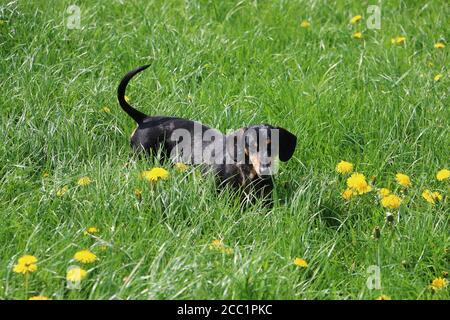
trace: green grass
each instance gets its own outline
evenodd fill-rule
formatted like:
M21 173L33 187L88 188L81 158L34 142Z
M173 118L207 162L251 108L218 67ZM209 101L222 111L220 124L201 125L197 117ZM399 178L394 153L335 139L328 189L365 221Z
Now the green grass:
M437 170L450 167L449 98L449 7L446 1L383 1L380 30L367 30L367 1L124 1L10 1L0 3L1 138L0 155L0 299L21 299L40 294L59 299L373 299L384 293L396 299L450 299L449 288L434 292L428 288L432 280L449 269L449 181L438 182L435 177ZM182 174L169 167L170 179L150 185L138 177L141 171L160 164L130 159L129 137L136 124L119 108L115 95L119 79L131 68L151 62L151 67L130 83L127 93L135 107L151 115L174 115L197 120L224 131L249 124L268 123L286 128L299 137L294 158L282 164L276 179L276 205L269 211L259 204L242 210L231 192L216 195L211 179L198 177L194 169ZM333 168L342 159L353 162L357 171L377 178L373 192L344 201L340 196L347 177L338 175ZM85 267L90 272L79 290L67 290L65 278L68 266L77 265L73 258L74 252L89 247L100 260ZM378 203L376 188L387 187L404 198L397 221L392 225L385 224L385 209ZM24 276L11 271L18 258L26 253L38 257L38 271L29 275L27 293ZM66 28L67 7L74 3L81 7L81 30ZM367 289L367 269L374 264L381 267L381 289ZM410 175L413 186L403 194L394 179L397 171ZM425 188L443 193L444 200L432 206L420 196ZM213 239L219 239L234 252L228 255L208 248ZM309 264L306 270L293 265L294 257L305 258ZM404 45L391 45L390 38L400 35L407 37ZM89 176L93 183L82 188L75 182L82 176ZM95 226L101 231L94 237L84 235L85 228ZM362 14L364 19L356 25L349 25L351 15ZM374 240L371 231L377 226L381 228L381 239ZM351 39L352 32L363 30L363 40ZM58 198L55 192L67 184L69 191ZM432 47L437 40L448 44L443 50ZM308 30L299 27L304 18L312 22ZM132 190L142 188L142 201L138 201ZM105 105L112 110L108 114L100 111ZM439 82L432 79L439 73L444 75Z

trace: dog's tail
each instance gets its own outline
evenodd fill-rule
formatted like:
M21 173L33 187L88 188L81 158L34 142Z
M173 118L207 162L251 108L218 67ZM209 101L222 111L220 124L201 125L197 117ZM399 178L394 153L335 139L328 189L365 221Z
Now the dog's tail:
M148 68L151 65L145 65L137 68L127 73L123 78L120 83L118 87L117 94L119 103L123 110L132 118L139 124L147 117L147 115L135 109L126 101L125 96L126 87L128 83L131 79L134 76L138 73Z

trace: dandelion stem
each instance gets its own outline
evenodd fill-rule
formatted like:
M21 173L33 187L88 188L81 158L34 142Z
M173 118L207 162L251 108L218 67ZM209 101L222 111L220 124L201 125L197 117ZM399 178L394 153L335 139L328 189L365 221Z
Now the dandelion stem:
M28 295L28 289L29 279L29 275L27 272L25 275L24 285L25 291L25 299L27 299Z

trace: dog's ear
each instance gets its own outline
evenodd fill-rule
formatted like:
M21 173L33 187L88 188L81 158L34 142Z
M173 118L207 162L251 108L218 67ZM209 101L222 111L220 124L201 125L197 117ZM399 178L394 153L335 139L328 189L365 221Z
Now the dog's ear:
M280 127L277 127L279 134L279 159L284 162L289 160L292 157L296 147L297 137L293 134L285 129Z

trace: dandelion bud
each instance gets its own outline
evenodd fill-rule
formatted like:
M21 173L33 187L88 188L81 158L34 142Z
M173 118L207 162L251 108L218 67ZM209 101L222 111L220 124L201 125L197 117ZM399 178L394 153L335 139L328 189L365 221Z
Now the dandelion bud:
M379 240L381 236L381 232L379 227L378 226L374 228L373 233L373 237L375 240Z
M386 215L386 221L389 223L393 223L394 221L394 216L391 212L387 212Z
M142 190L138 188L135 188L133 192L134 192L135 197L140 201L142 200Z

